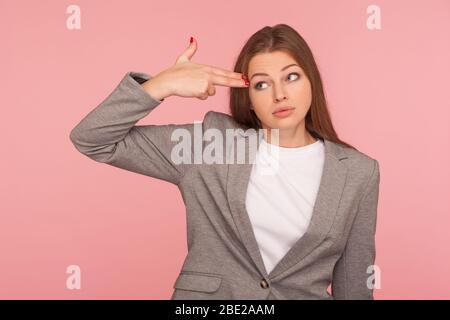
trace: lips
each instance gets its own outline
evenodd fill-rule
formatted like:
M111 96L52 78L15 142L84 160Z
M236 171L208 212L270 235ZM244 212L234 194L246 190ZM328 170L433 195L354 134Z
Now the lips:
M273 113L274 114L281 111L289 110L294 109L293 107L289 106L282 106L284 107L280 107L276 109Z

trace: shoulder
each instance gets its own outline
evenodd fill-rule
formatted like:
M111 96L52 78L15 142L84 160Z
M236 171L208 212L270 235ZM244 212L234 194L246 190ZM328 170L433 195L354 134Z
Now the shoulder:
M232 129L243 128L240 124L235 121L231 115L221 112L210 110L205 114L203 122L205 127L205 129L211 128L215 128L221 130L228 129Z
M328 141L332 147L329 149L333 149L334 154L337 154L340 158L344 159L344 163L347 167L354 175L359 177L363 177L363 180L379 180L379 174L380 168L379 161L373 156L359 150L353 149L331 141Z

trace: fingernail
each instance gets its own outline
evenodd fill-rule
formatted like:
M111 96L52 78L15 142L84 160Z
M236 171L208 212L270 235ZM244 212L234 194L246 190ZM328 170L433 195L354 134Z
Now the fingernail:
M194 42L193 41L193 37L191 35L190 39L190 43Z
M246 86L250 86L249 85L248 77L246 75L242 74L242 76L241 76L244 81Z
M244 81L246 86L250 86L249 85L248 77L246 75L242 74L241 76Z

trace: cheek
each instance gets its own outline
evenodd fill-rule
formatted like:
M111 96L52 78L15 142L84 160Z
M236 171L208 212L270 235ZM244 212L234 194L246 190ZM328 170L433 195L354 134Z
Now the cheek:
M303 108L307 108L311 105L312 99L312 94L311 87L309 83L304 81L305 82L301 82L297 83L289 88L289 96L291 99L298 107Z
M269 110L273 107L270 103L270 95L265 92L260 92L256 93L251 93L249 94L251 102L256 112L260 112L261 113Z

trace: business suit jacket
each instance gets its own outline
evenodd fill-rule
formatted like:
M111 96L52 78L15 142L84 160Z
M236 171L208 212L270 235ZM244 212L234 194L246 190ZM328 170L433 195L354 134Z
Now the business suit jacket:
M136 125L137 120L145 117L162 102L149 95L140 84L152 77L148 73L128 72L109 96L83 118L70 132L70 138L77 150L96 161L172 183L178 186L186 206L188 253L176 281L171 299L373 299L373 289L369 286L367 268L374 264L376 219L380 175L378 161L358 151L322 138L325 146L325 160L320 184L311 220L306 232L292 247L271 272L267 275L245 206L245 197L253 163L198 164L188 163L175 164L171 159L171 152L177 141L171 141L171 135L174 129L181 128L188 130L193 136L194 124ZM242 129L235 139L247 143L256 131L247 131L227 114L209 110L205 115L201 125L204 133L208 128L216 128L225 134L225 129ZM326 289L331 284L331 295ZM248 147L244 151L249 155Z

